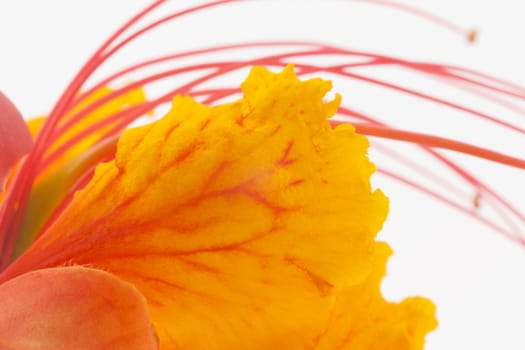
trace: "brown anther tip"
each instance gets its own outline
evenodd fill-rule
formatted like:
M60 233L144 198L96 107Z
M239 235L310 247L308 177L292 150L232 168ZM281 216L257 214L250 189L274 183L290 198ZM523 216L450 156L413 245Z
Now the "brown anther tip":
M467 36L468 41L472 44L473 43L476 41L478 34L478 33L475 29L471 29L473 30L470 30Z
M481 194L478 192L473 198L473 204L474 208L478 209L480 206L481 198Z

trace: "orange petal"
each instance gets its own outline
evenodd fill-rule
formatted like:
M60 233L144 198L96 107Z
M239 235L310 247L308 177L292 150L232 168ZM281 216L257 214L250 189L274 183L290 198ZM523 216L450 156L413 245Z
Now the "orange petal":
M0 348L17 350L42 349L66 350L73 349L133 349L142 350L158 348L156 338L151 326L144 298L133 286L106 272L77 266L46 269L30 272L7 282L0 286Z
M74 199L58 219L0 278L6 279L34 268L55 266L70 262L101 268L133 283L147 299L154 324L164 349L266 349L284 344L290 349L310 348L327 321L338 289L361 283L369 273L375 236L387 214L387 200L380 191L372 191L368 180L375 167L365 157L369 142L348 126L332 129L327 120L338 109L339 97L328 103L322 101L331 84L318 78L300 83L290 66L278 75L263 68L254 68L243 87L245 95L242 101L216 107L202 106L188 97L176 97L171 111L161 121L125 132L120 140L115 161L98 166L92 180Z
M9 99L0 91L0 179L0 192L2 192L4 181L10 170L18 161L24 155L31 149L32 143L31 137L25 122L21 114Z
M380 281L385 273L386 260L391 254L390 248L384 243L378 243L374 253L373 271L367 279L360 285L343 289L337 296L336 302L331 315L330 321L321 336L315 350L358 350L381 349L412 350L423 350L425 335L437 327L437 322L434 316L435 308L431 302L422 298L408 298L398 304L385 301L380 292Z

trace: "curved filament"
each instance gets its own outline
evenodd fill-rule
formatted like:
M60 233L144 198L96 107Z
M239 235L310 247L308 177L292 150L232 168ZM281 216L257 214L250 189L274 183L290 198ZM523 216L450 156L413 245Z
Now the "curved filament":
M364 83L406 95L413 96L430 104L458 111L477 120L483 120L510 133L525 134L525 129L516 123L467 105L460 104L418 89L411 89L383 78L372 77L355 70L359 68L392 67L432 79L481 97L503 108L523 115L525 110L518 103L525 101L525 88L518 85L465 68L425 62L415 62L390 56L317 43L293 41L240 43L158 56L122 69L90 85L85 84L95 71L109 58L117 54L120 49L158 27L188 14L237 1L233 0L213 1L171 13L127 35L128 30L165 2L160 0L153 3L128 21L104 42L74 77L55 105L35 140L34 147L15 175L0 209L0 270L6 267L12 255L21 218L34 180L73 145L110 126L99 142L118 136L128 125L156 107L169 102L177 94L189 94L200 97L203 102L213 103L233 97L240 92L236 85L216 87L212 85L228 74L244 70L253 65L281 67L294 62L299 76L324 73L347 82ZM378 165L379 172L454 208L461 211L522 245L525 235L525 213L484 182L476 173L435 148L445 148L487 159L506 165L525 169L525 160L503 152L496 152L480 145L474 145L444 137L408 130L400 130L388 125L377 116L372 117L360 112L350 105L343 105L334 124L353 123L358 132L374 137L405 141L415 144L423 153L455 178L452 182L437 174L425 177L426 170L392 149L396 145L380 146L372 141L372 148L394 160L398 165L407 167L407 173ZM138 87L147 87L160 81L183 76L188 73L194 74L184 83L168 88L159 96L109 116L80 132L52 152L48 151L51 145L81 120L105 104ZM413 14L472 40L473 33L430 13L392 1L370 0L364 2L385 6ZM112 85L121 80L135 81L70 114L88 96L102 87ZM67 197L55 210L46 223L46 228L66 205L73 192L84 185L89 178L92 167L82 175L71 189ZM222 61L209 60L204 63L190 65L180 60L184 58L204 58L213 53L223 53ZM303 58L318 58L320 63L327 57L343 57L343 64L301 64ZM489 217L478 211L476 202L480 197L488 204L499 221ZM249 48L258 48L257 53L245 59L230 60L225 59ZM161 64L171 64L171 69L163 68L153 74L141 73L146 69L157 67ZM431 184L423 184L414 179L412 175L421 175L429 180ZM265 53L278 48L280 53ZM100 161L109 159L106 154Z

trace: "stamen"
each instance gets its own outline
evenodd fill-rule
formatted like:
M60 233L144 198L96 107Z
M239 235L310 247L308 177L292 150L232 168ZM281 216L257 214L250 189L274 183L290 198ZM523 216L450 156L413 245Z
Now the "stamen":
M432 191L427 188L394 173L388 170L382 168L378 168L378 172L392 178L434 198L443 203L458 210L484 224L508 238L521 244L524 243L522 238L518 237L513 233L478 214L477 211L471 209L463 206L445 197L439 193Z
M455 171L456 171L461 174L466 179L470 181L473 185L480 186L478 181L473 179L474 178L463 171L459 168L455 166ZM323 68L318 67L317 68L313 67L306 67L310 69L304 69L305 67L301 65L298 67L302 68L302 73L310 73L314 71L315 69L319 70L323 70ZM266 59L265 63L268 64L282 65L284 63L277 62L271 61L273 60ZM337 69L324 68L326 70L332 71ZM205 79L200 78L200 82L202 82L207 79ZM244 64L250 64L254 62L252 62L247 62ZM222 97L226 96L223 93ZM218 73L214 73L215 76ZM193 85L194 87L195 85L195 81ZM207 99L210 100L212 99Z
M436 15L430 12L425 11L419 8L405 4L393 1L385 0L354 0L352 1L367 2L365 3L380 5L388 7L412 14L423 19L427 20L452 32L466 38L472 43L476 37L475 30L467 30L452 22L442 17Z
M470 30L467 37L469 42L472 43L474 43L476 40L478 36L478 34L477 30L473 29L471 30Z
M164 23L194 12L236 1L232 0L213 1L170 14L120 39L128 29L165 1L159 0L140 12L121 27L93 54L68 86L54 107L36 140L33 149L16 174L0 209L0 269L4 268L10 259L20 221L35 177L68 149L84 138L110 126L110 130L102 136L101 141L117 135L131 122L156 106L169 101L175 93L190 93L194 95L207 95L206 102L211 103L238 92L238 88L208 89L197 87L225 74L255 64L279 67L286 65L287 60L309 56L338 55L365 58L365 62L323 67L296 63L300 75L324 71L348 79L358 80L391 89L474 115L523 134L525 129L491 115L391 83L349 72L351 68L360 66L393 65L445 80L449 84L462 85L464 89L483 95L502 106L521 112L519 107L497 97L497 94L525 100L525 88L472 70L449 66L408 61L377 54L346 50L316 43L245 43L172 54L152 59L124 69L104 79L82 94L77 94L95 70L124 46ZM301 45L307 49L287 52L277 55L259 57L243 61L210 62L204 65L214 70L156 98L112 115L80 132L52 153L46 155L48 148L77 122L104 104L132 89L165 78L193 70L198 70L197 66L184 66L147 76L94 102L66 120L65 116L87 96L102 86L110 85L115 79L155 64L174 60L178 58L203 55L214 52L252 47L285 47L289 45ZM370 135L422 144L422 149L464 179L500 216L511 227L510 231L446 198L394 172L381 169L382 173L430 195L464 212L509 237L518 230L506 216L509 212L525 223L525 215L515 208L500 195L482 183L478 178L436 151L427 147L443 147L523 169L525 160L446 138L394 129L368 118L367 123L356 123L357 131ZM477 37L475 31L468 31L442 18L413 7L387 0L360 0L405 11L435 23L472 41ZM353 110L341 108L343 115L357 117ZM86 182L91 170L84 169L84 175L76 174ZM446 188L453 189L438 178L433 179ZM64 199L54 215L66 205L68 199ZM517 234L512 238L524 243ZM474 206L478 203L474 197Z
M501 120L485 113L480 112L474 109L465 107L452 102L423 93L379 80L356 74L347 72L341 72L341 74L354 79L363 81L395 90L427 100L461 111L469 113L513 130L525 134L525 129Z
M386 138L391 139L426 145L426 146L447 149L479 157L485 159L522 169L525 169L525 159L521 159L509 156L496 152L469 144L441 137L391 128L379 126L371 124L353 123L357 132L366 135ZM340 124L344 124L344 122L332 121L331 123L335 125Z
M92 147L78 157L63 166L52 174L48 176L34 187L28 200L21 223L18 234L14 251L11 260L19 256L31 243L43 227L49 217L64 199L81 176L91 169L103 159L110 155L115 155L118 138L114 137L105 140Z

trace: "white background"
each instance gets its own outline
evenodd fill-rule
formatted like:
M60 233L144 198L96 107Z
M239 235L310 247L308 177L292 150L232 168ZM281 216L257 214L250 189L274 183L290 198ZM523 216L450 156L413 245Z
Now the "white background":
M112 61L105 72L154 54L222 43L264 39L304 39L329 42L342 46L389 54L408 59L452 63L473 68L525 84L523 36L525 32L522 1L457 1L451 0L405 1L445 17L467 28L477 27L481 34L475 46L468 45L465 39L433 24L408 14L379 6L348 1L280 1L247 1L191 16L175 25L169 26L158 35L124 51L119 60ZM427 337L427 349L525 349L523 326L525 322L525 250L455 211L381 177L376 177L373 182L391 197L391 213L380 237L391 243L396 252L389 264L389 273L382 287L388 299L397 300L410 295L425 295L438 305L439 329ZM116 0L112 1L2 0L0 4L0 89L13 100L26 117L48 111L68 81L88 56L116 27L148 2ZM397 117L416 126L423 121L433 124L430 131L474 142L525 158L523 135L499 133L486 126L478 131L448 110L389 93L355 89L343 82L335 85L335 90L342 93L345 101L354 103L360 110L387 118L395 125ZM459 156L460 161L467 163L521 209L525 211L525 172ZM395 70L384 74L416 85L421 83L417 78L400 75ZM512 116L514 123L525 127L525 116ZM467 102L470 107L491 108L480 102ZM383 158L372 152L371 156L380 165ZM440 94L451 92L441 87Z

